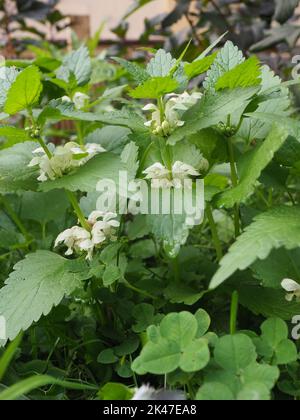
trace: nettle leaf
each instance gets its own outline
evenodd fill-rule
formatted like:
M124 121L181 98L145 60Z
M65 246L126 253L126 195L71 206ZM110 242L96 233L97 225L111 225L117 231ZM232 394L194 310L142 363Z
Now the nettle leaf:
M10 148L0 151L0 193L7 193L16 192L24 190L36 190L38 185L37 176L38 178L38 172L36 168L29 168L28 165L32 158L32 152L40 146L37 143L29 142L18 144Z
M120 111L106 112L99 114L89 112L85 112L76 110L73 104L59 100L50 101L49 105L41 112L38 118L38 123L43 126L47 120L53 121L70 120L75 120L91 122L100 122L104 124L127 127L133 131L140 132L148 132L144 124L145 121L142 116L134 112L124 108Z
M140 99L147 98L152 99L156 99L166 94L174 92L179 86L178 82L174 79L166 76L167 77L156 77L149 79L141 85L136 88L129 93L132 98Z
M283 248L278 250L274 250L266 260L261 261L259 260L254 263L251 268L254 273L256 278L261 282L264 287L278 289L282 290L281 281L286 278L295 279L299 278L300 268L300 249L289 251Z
M214 90L216 84L220 77L240 64L244 62L245 59L242 52L230 41L227 41L225 45L218 54L211 68L208 72L207 76L203 85L206 90Z
M75 77L78 86L82 86L88 83L91 77L92 71L92 66L90 56L87 47L83 46L76 51L71 52L70 54L66 56L61 67L56 71L56 75L58 79L62 80L67 83L71 83L72 76Z
M11 115L13 115L21 111L26 109L31 108L38 103L40 96L43 87L41 81L41 74L39 69L35 66L29 66L19 74L11 86L7 93L7 97L4 109L5 112Z
M46 193L36 192L25 192L22 196L22 200L21 215L23 219L28 220L34 220L38 222L42 225L54 220L56 221L61 219L65 217L66 210L71 206L64 191L59 190L55 190Z
M185 372L195 372L204 368L209 363L210 357L207 339L197 337L198 323L195 316L188 312L181 312L179 313L171 313L165 316L161 322L159 327L151 326L147 329L148 340L139 357L135 359L132 365L133 370L142 375L147 373L160 374L166 374L174 371L179 368Z
M247 87L259 85L261 81L260 63L257 57L253 56L247 60L237 66L219 78L216 84L216 90L219 90L228 88Z
M39 320L42 315L48 315L52 308L60 303L64 297L72 294L74 290L82 285L82 281L88 278L87 274L88 270L85 262L76 260L68 260L56 254L46 251L39 251L34 254L30 254L22 261L17 264L4 286L0 291L0 313L6 319L7 331L7 338L11 340L15 338L21 330L25 331L35 322Z
M53 181L47 181L40 184L40 190L46 192L55 189L60 189L64 188L71 191L94 192L99 181L106 179L113 181L119 186L119 171L126 170L126 166L121 161L119 156L111 153L101 153L73 172Z
M173 58L171 54L162 49L159 49L156 54L154 58L148 63L147 67L147 71L149 75L153 78L164 77L169 75L171 71L177 63L177 60Z
M104 126L106 127L96 129L90 133L86 137L86 143L93 143L100 144L103 148L109 152L113 152L119 154L124 148L124 147L128 141L128 138L131 132L128 128L119 126Z
M227 119L228 115L232 115L238 112L243 113L253 96L257 93L259 88L255 87L248 88L236 88L238 89L220 91L214 94L207 93L200 101L184 114L182 118L185 122L184 126L178 129L169 137L168 142L169 144L173 145L185 137L189 136L202 130L216 125L220 122Z
M191 79L200 75L208 71L211 66L213 63L217 55L217 53L215 53L211 55L206 57L199 60L197 60L191 63L186 63L184 66L184 71L188 78Z
M27 142L25 141L30 141L31 139L28 132L23 129L11 126L4 126L0 127L0 138L2 138L6 139L4 146L5 148L10 147L18 143Z
M289 250L296 248L300 246L300 227L299 223L300 211L300 207L288 207L282 206L261 214L256 217L253 223L246 228L244 232L231 247L227 255L221 260L219 269L211 281L210 288L215 288L221 284L238 270L244 270L251 266L257 259L263 260L267 258L272 250L284 247Z
M300 304L295 301L291 302L287 302L285 295L286 294L282 289L280 290L256 286L246 286L241 285L238 289L241 304L252 312L257 315L261 315L265 317L279 317L289 322L294 316L299 314L300 308Z
M255 184L259 178L262 172L272 160L275 154L280 148L288 137L288 132L283 128L278 126L274 126L265 141L259 146L252 151L243 156L242 170L239 182L237 186L221 194L216 200L217 205L221 207L232 208L237 203L244 202L255 189Z
M147 81L150 77L146 70L145 71L142 67L135 63L118 57L113 57L114 61L115 61L121 65L133 78L137 83L143 83Z
M15 67L1 67L0 70L0 107L2 108L5 104L7 98L7 94L11 86L14 82L18 76L19 72Z

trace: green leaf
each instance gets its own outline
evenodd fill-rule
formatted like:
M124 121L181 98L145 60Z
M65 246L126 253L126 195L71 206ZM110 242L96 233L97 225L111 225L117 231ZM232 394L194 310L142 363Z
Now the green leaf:
M150 77L150 76L142 67L135 63L130 61L128 61L122 58L117 57L113 57L113 60L120 64L133 78L138 84L143 83L147 81Z
M104 349L99 355L97 359L97 362L103 364L111 364L116 363L119 359L114 353L113 349Z
M39 176L36 168L29 168L28 165L33 157L32 153L38 146L38 144L31 142L18 144L10 148L0 151L0 193L10 192L8 193L24 190L35 190L38 185L37 177Z
M270 318L264 322L261 327L262 334L262 338L273 348L276 348L279 343L284 340L288 338L288 334L289 334L288 328L286 324L282 319L278 318Z
M216 86L216 90L219 90L229 88L231 89L239 87L247 87L259 85L261 81L260 63L257 57L253 56L226 73L217 80Z
M299 223L300 211L299 207L286 207L282 206L271 210L256 217L254 222L246 228L244 232L231 247L227 255L221 260L219 269L211 281L210 287L214 288L218 286L231 276L236 270L244 270L250 266L258 259L263 260L267 258L272 250L284 247L289 250L296 248L300 246L300 227Z
M280 373L279 369L275 366L271 366L264 364L259 364L255 362L244 369L242 379L244 383L250 383L254 382L263 383L268 389L272 389L275 385L278 379L279 379Z
M110 266L107 266L103 275L103 283L105 287L109 287L110 286L122 278L122 274L121 270L118 266L112 265L108 265Z
M60 220L65 217L66 210L71 206L64 191L54 190L46 193L36 192L25 192L22 197L22 202L21 215L23 219L28 220L34 220L38 222L43 225L51 221L55 221Z
M185 122L184 126L177 129L169 138L168 143L173 145L184 138L200 131L206 128L214 126L226 119L230 115L234 114L237 112L243 113L253 96L257 93L258 89L257 87L251 87L249 88L239 88L231 90L226 90L218 92L214 94L207 93L200 101L184 114L182 118Z
M114 181L119 186L119 171L126 169L117 155L110 153L103 153L98 155L79 168L73 173L64 176L53 181L47 181L40 184L40 190L46 192L55 189L60 189L64 188L73 191L92 192L96 191L96 187L99 181L105 179Z
M150 61L147 67L147 71L149 75L153 78L164 78L164 77L169 75L170 71L173 69L176 64L176 59L173 58L171 54L162 49L159 49L156 54L154 58Z
M4 67L0 68L0 107L2 108L5 104L7 98L7 94L11 86L15 81L19 73L19 71L14 67Z
M210 356L207 339L197 339L196 336L198 328L198 323L195 317L188 312L182 312L180 313L171 313L165 316L161 322L160 327L150 326L147 331L148 341L143 348L140 356L132 363L132 369L139 374L151 373L156 374L164 374L172 372L179 368L185 372L195 372L202 369L209 363Z
M262 383L260 383L255 381L252 383L247 383L243 388L238 394L237 399L239 401L267 401L271 399L270 390Z
M4 146L6 148L11 147L16 144L24 142L29 141L31 140L29 136L28 132L23 129L11 126L4 126L0 127L0 138L2 138L6 139L6 143L5 141Z
M101 388L98 394L99 398L102 400L109 400L111 401L116 400L120 401L131 400L134 394L133 390L124 385L120 383L116 383L108 382Z
M291 321L292 317L300 313L300 304L294 301L292 302L287 302L285 298L285 292L282 290L278 290L256 286L242 286L238 288L239 292L241 306L242 305L247 308L255 314L264 316L265 317L279 317L287 321Z
M29 255L15 266L4 286L0 291L0 313L6 319L7 333L7 338L11 340L15 338L21 330L25 331L35 322L39 320L42 315L48 315L52 308L60 303L64 297L70 295L74 290L82 285L82 281L88 278L88 270L85 262L73 260L68 260L56 254L46 251L40 251Z
M132 98L139 99L147 98L152 99L157 99L166 94L174 92L178 87L178 82L172 78L166 76L164 77L154 77L148 80L133 90L129 93Z
M205 401L231 401L235 400L234 396L232 392L228 386L224 384L216 382L208 382L210 383L205 383L198 391L196 396L196 400Z
M7 98L4 109L5 112L11 115L13 115L21 111L26 109L31 108L38 103L40 96L43 87L41 81L41 74L37 66L33 66L28 67L19 74L11 86L7 93Z
M243 54L231 41L227 41L225 45L218 54L211 68L208 72L207 76L203 85L206 90L214 90L216 84L220 77L224 75L227 72L233 69L240 64L244 62Z
M219 339L216 345L214 354L215 360L219 366L226 370L231 372L238 373L241 369L245 369L251 364L255 362L257 357L256 351L254 345L249 337L243 334L238 334L231 336L225 336Z
M252 194L255 188L255 185L262 172L272 160L276 151L278 151L288 137L288 132L283 128L275 125L264 142L252 151L243 156L243 168L238 185L223 193L217 197L216 201L217 205L221 207L232 208L235 204L243 202Z
M184 66L184 71L190 80L191 79L200 75L204 73L210 68L216 57L217 53L216 53L209 56L191 63L186 63Z
M87 47L83 46L76 51L72 52L66 56L61 67L56 71L56 75L58 79L62 80L67 83L72 83L72 77L75 77L78 86L86 85L89 81L92 73L92 68L90 56Z

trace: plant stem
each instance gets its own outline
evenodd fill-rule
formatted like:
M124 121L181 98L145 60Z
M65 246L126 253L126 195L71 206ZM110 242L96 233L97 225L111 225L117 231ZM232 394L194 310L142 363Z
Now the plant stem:
M23 235L27 241L30 241L31 237L29 233L23 224L19 217L14 210L7 199L3 196L0 197L0 202L3 206L5 211L10 218L18 228Z
M87 230L89 231L91 230L90 226L87 221L79 205L75 194L72 192L68 190L66 190L66 193L69 200L72 205L75 212L82 227Z
M218 261L220 261L223 257L223 253L222 246L218 233L216 224L213 217L213 214L211 206L208 202L206 205L206 215L209 222L210 227L215 248L217 255Z
M229 137L228 140L228 150L230 163L232 183L233 187L237 187L239 182L238 176L235 163L234 151L231 137ZM234 204L234 214L235 234L236 239L240 234L240 209L238 204Z
M48 147L41 137L39 137L35 139L39 142L39 143L43 149L47 156L49 160L51 159L53 155L52 154Z
M179 263L178 256L173 260L173 264L174 278L176 283L179 283L181 278L180 269Z
M128 288L140 294L150 298L154 300L156 299L156 297L147 292L144 291L132 285L126 280L123 284Z
M78 141L81 146L84 146L84 138L82 130L81 122L79 121L77 121L76 124L77 133Z
M238 309L239 301L239 295L237 291L236 291L232 293L231 303L230 322L230 334L232 335L236 334L237 326Z

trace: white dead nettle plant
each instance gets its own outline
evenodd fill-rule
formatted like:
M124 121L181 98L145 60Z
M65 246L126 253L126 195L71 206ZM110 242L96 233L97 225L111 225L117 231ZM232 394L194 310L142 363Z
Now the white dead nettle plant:
M191 107L197 103L201 98L203 94L196 92L191 94L191 95L186 92L180 95L173 94L169 95L169 99L166 100L164 108L164 116L160 109L157 105L153 104L149 104L144 107L143 110L152 112L151 120L145 123L145 126L149 127L154 134L166 136L170 135L175 129L184 125L185 123L181 118L184 113Z
M296 298L296 301L300 302L300 284L299 284L293 280L289 279L284 279L281 283L281 285L286 292L288 292L286 296L286 300L290 302L293 301L294 298Z
M92 143L81 146L74 142L69 142L62 146L55 147L53 144L47 145L52 155L51 158L47 156L45 150L41 147L33 151L34 158L31 161L28 166L31 167L39 166L40 172L39 181L44 182L48 180L53 180L61 177L75 168L83 165L97 154L107 151L100 145Z
M81 227L75 226L62 232L57 238L55 242L55 247L56 247L63 243L68 248L65 255L69 256L75 253L79 254L84 253L88 254L85 259L92 260L94 250L108 240L113 241L117 240L116 234L116 230L120 225L119 221L116 220L117 216L115 213L106 213L98 211L94 211L90 215L87 221L91 227L91 231Z

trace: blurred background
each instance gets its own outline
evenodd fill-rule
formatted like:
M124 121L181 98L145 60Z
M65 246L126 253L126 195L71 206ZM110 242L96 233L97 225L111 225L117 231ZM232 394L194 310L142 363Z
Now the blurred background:
M100 52L104 49L113 54L143 56L144 51L135 47L144 47L149 48L162 46L178 55L189 40L193 40L189 53L189 60L196 56L223 33L228 31L227 39L234 41L246 54L255 52L275 70L287 76L292 66L291 61L292 57L300 53L299 43L300 33L300 15L299 0L121 0L0 0L0 13L1 31L0 38L2 54L7 58L30 57L30 53L42 46L48 41L59 47L67 48L77 41L93 40Z

